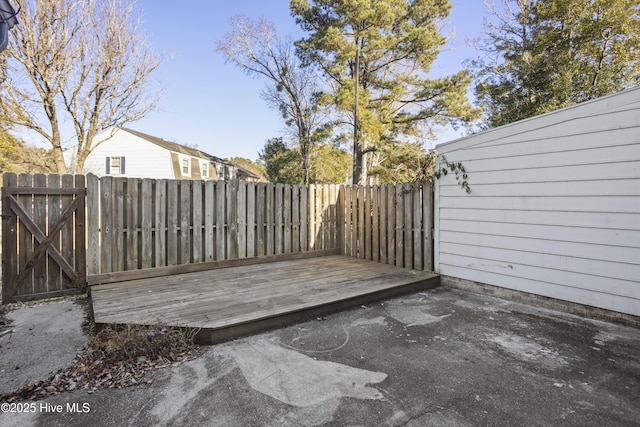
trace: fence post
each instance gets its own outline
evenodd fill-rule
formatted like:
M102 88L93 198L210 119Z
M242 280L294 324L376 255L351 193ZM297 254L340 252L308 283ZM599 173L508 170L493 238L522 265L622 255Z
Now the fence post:
M423 266L423 270L433 271L434 267L433 262L434 241L433 236L433 231L434 223L433 219L434 205L434 189L432 183L425 182L423 186L423 207L422 209L424 233L423 232L424 239L423 248L424 246L423 257L424 257Z
M99 200L100 196L99 189L99 180L96 175L90 174L87 177L87 192L86 197L87 219L87 275L100 274L100 209Z
M341 254L346 254L345 241L345 199L345 185L339 185L338 190L338 199L336 213L337 242L337 247L340 251Z
M75 225L75 237L76 259L76 270L78 274L78 281L77 285L81 289L86 286L87 267L86 248L86 223L85 214L86 192L86 184L84 175L75 175L75 189L82 189L82 192L76 193L77 207L75 215L76 224Z

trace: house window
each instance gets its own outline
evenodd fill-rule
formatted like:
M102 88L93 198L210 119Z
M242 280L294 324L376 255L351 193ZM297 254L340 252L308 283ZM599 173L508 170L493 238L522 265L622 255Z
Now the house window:
M200 163L201 171L201 177L204 178L208 178L209 176L209 163L207 162L202 162Z
M116 157L112 156L106 158L106 174L109 175L117 176L125 174L125 157Z
M188 158L183 158L182 161L182 175L185 176L189 176L191 175L190 166L190 159Z

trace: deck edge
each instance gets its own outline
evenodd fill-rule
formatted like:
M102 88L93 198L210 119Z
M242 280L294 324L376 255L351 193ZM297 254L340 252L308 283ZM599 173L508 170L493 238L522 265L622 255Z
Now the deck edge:
M398 286L327 303L290 312L282 313L264 318L256 319L246 322L214 329L210 328L202 328L196 335L196 343L204 345L212 345L254 334L293 325L317 318L327 314L338 312L362 305L387 299L440 286L440 276L435 273L416 281Z

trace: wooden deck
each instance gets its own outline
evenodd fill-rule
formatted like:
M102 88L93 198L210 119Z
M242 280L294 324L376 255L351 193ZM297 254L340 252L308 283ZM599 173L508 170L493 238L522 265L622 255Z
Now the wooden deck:
M91 292L95 321L98 326L109 324L136 324L143 325L160 324L170 326L199 328L198 341L205 344L215 343L241 336L306 320L327 313L406 293L437 286L440 276L343 256L320 257L226 268L93 286Z

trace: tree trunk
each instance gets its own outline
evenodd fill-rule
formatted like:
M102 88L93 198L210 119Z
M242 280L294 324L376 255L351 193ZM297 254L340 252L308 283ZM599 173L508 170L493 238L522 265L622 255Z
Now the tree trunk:
M86 150L79 150L76 155L76 160L73 168L73 172L76 174L83 174L83 170L85 162L87 158L90 153L90 151Z
M66 174L68 171L65 162L63 154L63 150L59 144L57 146L53 146L52 150L56 167L56 172L59 174Z
M364 153L364 144L359 142L354 145L354 155L353 176L352 183L355 185L365 185L367 180L367 170L366 153Z
M51 111L47 111L52 130L51 136L52 152L56 167L57 174L64 174L68 173L61 145L61 137L60 132L58 126L57 115Z

